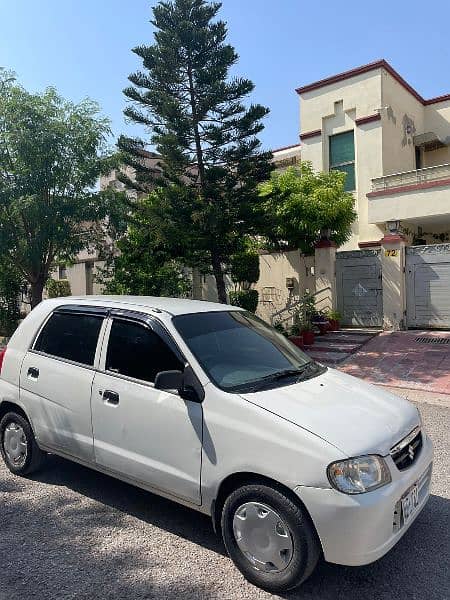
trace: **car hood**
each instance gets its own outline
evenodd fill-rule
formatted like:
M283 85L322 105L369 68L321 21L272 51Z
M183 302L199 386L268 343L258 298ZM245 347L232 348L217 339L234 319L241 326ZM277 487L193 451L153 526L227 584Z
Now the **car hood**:
M253 393L241 393L244 399L322 438L349 456L354 456L371 453L387 455L392 447L419 424L418 410L406 400L356 378L329 368L325 373L309 380Z

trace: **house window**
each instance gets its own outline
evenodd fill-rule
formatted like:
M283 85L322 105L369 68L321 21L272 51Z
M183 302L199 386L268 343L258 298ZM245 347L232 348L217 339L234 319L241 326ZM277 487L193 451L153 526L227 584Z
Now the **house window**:
M65 266L59 266L59 278L60 280L65 279L67 279L67 267Z
M354 130L335 135L329 137L329 158L330 170L338 170L346 173L345 190L348 191L355 191L355 162L354 139Z

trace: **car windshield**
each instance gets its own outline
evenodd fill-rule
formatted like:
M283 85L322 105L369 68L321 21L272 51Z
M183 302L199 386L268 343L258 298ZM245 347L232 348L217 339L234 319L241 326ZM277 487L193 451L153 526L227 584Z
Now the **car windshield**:
M189 314L174 317L173 322L177 330L211 380L220 388L229 391L257 388L257 384L269 380L279 380L283 377L300 373L312 362L310 358L276 330L251 313L242 311L220 311Z

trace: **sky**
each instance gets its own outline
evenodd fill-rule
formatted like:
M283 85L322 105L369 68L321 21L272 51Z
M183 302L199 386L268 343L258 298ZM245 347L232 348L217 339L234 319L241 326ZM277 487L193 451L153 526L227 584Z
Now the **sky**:
M449 38L450 0L347 0L343 3L330 0L223 0L220 17L228 23L229 39L241 57L234 73L250 78L256 86L250 100L269 107L271 111L265 122L265 129L260 136L265 148L273 149L298 142L299 124L299 100L294 88L384 57L425 98L450 93L450 45ZM135 45L152 44L151 8L157 1L150 0L0 0L0 66L14 70L23 86L30 91L41 91L52 84L67 99L78 101L87 96L99 102L103 114L111 119L113 135L111 142L122 132L148 139L148 135L142 128L124 122L123 111L126 102L122 93L130 73L140 68L139 58L130 51Z

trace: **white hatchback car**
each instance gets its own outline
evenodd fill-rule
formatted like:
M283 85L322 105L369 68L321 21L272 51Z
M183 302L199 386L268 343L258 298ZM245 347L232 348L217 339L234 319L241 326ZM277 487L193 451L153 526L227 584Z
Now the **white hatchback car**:
M422 427L418 410L408 402L357 379L318 364L257 317L237 308L211 303L168 298L91 296L48 300L40 304L21 324L0 358L0 440L3 459L13 474L27 475L37 468L48 451L175 500L211 516L234 563L251 582L274 593L295 588L310 575L322 553L326 561L347 565L365 565L384 555L402 536L423 508L429 495L432 464L432 444Z

